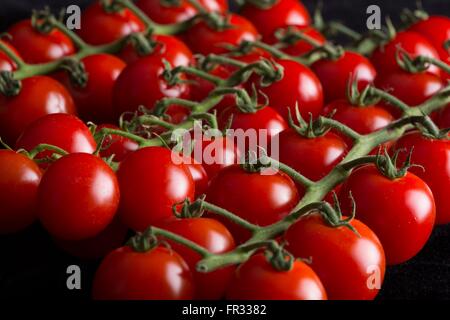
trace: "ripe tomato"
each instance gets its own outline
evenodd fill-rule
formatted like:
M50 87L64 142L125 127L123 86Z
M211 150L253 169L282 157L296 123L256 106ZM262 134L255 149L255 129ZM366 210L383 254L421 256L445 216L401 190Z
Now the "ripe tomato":
M211 180L207 193L206 200L233 213L246 220L257 225L265 226L276 222L288 215L300 199L300 197L295 184L290 177L281 172L275 172L274 169L266 169L262 172L247 172L237 164L223 169ZM242 242L248 238L248 232L228 221L224 224L229 228L238 243Z
M40 144L48 144L56 146L70 153L88 153L92 154L96 149L97 145L88 127L79 119L73 115L58 113L60 114L50 114L40 118L29 125L18 139L16 143L16 150L23 149L30 151ZM38 158L42 158L46 156L50 156L53 152L49 151L39 153Z
M136 252L132 248L125 246L113 251L106 256L100 265L96 273L93 284L93 299L99 300L188 300L193 298L194 292L194 285L191 273L185 261L175 252L163 246L159 246L146 252Z
M313 117L317 117L320 113L323 107L323 92L321 83L315 74L307 67L297 62L288 60L277 60L276 62L284 68L284 76L281 80L277 81L266 87L260 86L257 82L257 88L269 97L270 105L282 115L286 120L288 117L287 107L291 109L292 114L295 114L295 107L297 102L303 118L309 119L310 112Z
M333 133L329 132L322 136L314 138L308 138L302 136L294 130L289 128L285 130L278 135L279 151L279 160L302 174L309 179L314 181L318 181L326 175L344 158L347 153L347 146L343 139Z
M293 56L300 56L310 52L310 51L314 49L312 45L307 42L303 40L300 40L293 44L281 49L282 51ZM299 31L313 39L317 42L322 45L326 43L326 38L317 30L311 27L307 26L308 27L296 27Z
M347 96L349 81L353 80L357 81L358 88L361 92L366 86L374 81L377 73L371 62L363 56L354 52L346 51L341 57L336 60L328 59L323 59L316 62L312 65L312 69L316 74L322 84L325 96L325 101L328 103L335 100L341 99L345 99Z
M406 51L413 58L414 58L420 55L429 57L439 59L439 55L434 47L425 37L418 33L410 31L404 31L396 34L396 36L385 45L383 45L373 52L371 59L372 62L380 74L388 74L393 72L402 71L401 67L398 64L396 58L396 53L399 47ZM440 70L437 66L431 65L427 68L427 72L431 73L437 76L442 75Z
M24 229L33 223L36 218L37 191L41 178L42 173L39 168L33 161L21 154L8 150L0 150L0 234L4 234L13 233Z
M33 76L22 80L22 88L20 92L17 96L7 97L0 94L0 135L8 144L14 144L19 136L30 123L45 115L55 113L62 113L75 114L76 111L72 97L62 85L52 78L44 76Z
M147 147L136 151L128 155L121 163L117 174L121 190L121 201L120 208L121 220L129 227L136 231L142 231L151 225L160 225L163 221L173 217L172 207L186 199L192 200L195 192L194 182L188 168L182 162L182 158L175 153L163 147Z
M83 10L81 17L81 29L77 30L78 35L86 42L92 45L98 45L110 43L116 40L118 40L134 32L141 32L145 30L145 24L128 9L124 8L117 12L107 12L99 1Z
M138 143L128 138L121 136L112 134L107 136L104 140L102 145L102 149L100 153L101 156L108 158L114 154L115 155L114 160L120 162L130 153L137 150L139 147ZM117 126L108 124L103 124L98 126L96 130L99 131L104 128L119 129Z
M274 5L268 8L260 8L247 2L243 7L240 13L242 15L252 22L263 37L263 40L273 44L274 40L275 40L273 36L276 30L287 26L306 26L310 24L311 19L307 10L302 3L296 0L277 0Z
M279 271L274 268L263 254L260 253L253 256L238 268L234 278L231 282L227 294L227 299L232 300L326 300L327 296L324 288L317 274L305 263L299 260L295 261L291 270L287 271Z
M447 106L445 109L440 112L438 118L437 123L440 128L450 128L450 106Z
M204 194L205 193L209 183L208 175L204 167L201 163L196 162L195 160L190 157L184 157L185 161L182 162L185 164L189 171L193 179L195 187L195 196L196 198Z
M321 216L317 214L312 214L301 219L288 229L286 236L288 244L288 250L298 257L311 257L311 268L317 273L325 288L330 300L371 300L376 296L384 278L385 270L385 257L383 248L375 234L363 223L355 219L351 223L360 236L345 227L333 228L327 225Z
M216 220L207 218L185 218L173 220L164 226L165 229L192 241L207 249L210 253L219 254L233 250L235 246L234 240L227 228L222 224ZM217 300L223 298L227 287L233 275L235 269L234 266L227 267L208 273L195 272L196 264L200 261L201 257L192 250L172 241L168 241L172 249L181 255L188 265L193 274L195 285L195 298L202 300Z
M444 82L438 77L429 73L409 73L404 71L400 71L377 78L376 83L378 87L384 90L388 90L390 94L396 97L408 105L413 107L418 105L430 98L443 88L445 87ZM390 105L385 102L381 102L380 105L384 106L388 111L396 117L400 117L401 113L398 109Z
M423 247L427 241L432 231L435 218L435 206L433 196L428 186L420 178L409 172L403 177L392 180L380 173L374 165L369 165L357 169L353 172L343 185L340 194L340 202L344 211L350 212L352 205L348 195L351 191L355 201L357 210L357 217L377 234L385 251L387 264L392 265L404 262L415 256Z
M170 24L188 20L193 17L198 13L194 6L191 5L188 1L182 0L176 5L166 5L157 0L137 0L136 5L153 21L160 24ZM226 0L199 0L198 2L209 12L226 12L228 8L228 4Z
M183 38L194 53L198 53L206 55L211 53L218 54L226 53L230 50L224 46L229 45L238 46L243 40L252 41L257 40L258 33L253 25L246 19L236 14L230 14L229 19L230 27L223 30L215 30L208 25L204 20L200 21L190 28L183 36Z
M12 36L11 40L8 40L12 45L20 54L24 61L31 64L35 64L48 62L60 59L67 56L74 54L76 50L71 39L55 28L47 34L35 30L31 24L31 20L23 20L10 27L7 32Z
M192 52L190 50L184 43L175 36L165 35L153 35L152 40L157 43L154 49L150 56L155 56L168 61L173 67L182 66L188 66L192 62L193 58ZM123 59L127 64L133 63L134 62L142 57L131 44L126 45L119 54L119 57Z
M140 59L128 65L119 76L116 82L113 92L113 105L116 116L120 116L123 112L138 110L138 107L142 105L149 109L153 108L155 102L165 97L178 98L189 98L189 86L186 84L177 84L170 87L161 75L164 69L163 61L158 57L149 56ZM185 79L184 75L180 75L180 78Z
M405 135L397 141L393 148L398 150L400 149L411 150L413 147L412 159L412 163L423 166L424 170L419 167L411 167L410 171L425 181L432 191L436 205L436 224L444 224L450 222L450 203L448 200L448 192L450 189L450 141L445 139L439 140L435 140L424 137L418 132L412 132ZM401 153L399 157L399 161L404 161L407 153Z
M86 86L81 87L71 82L68 72L57 73L56 77L68 90L74 99L79 116L85 121L102 122L114 121L115 119L112 106L113 102L113 89L115 82L126 65L123 61L116 57L108 54L95 54L87 57L81 60L85 68L88 78Z
M16 70L17 66L15 62L10 58L4 52L0 50L0 71L7 71L12 72ZM0 43L1 43L6 46L11 50L17 55L20 56L16 49L6 42L1 40L0 39Z
M74 153L63 157L49 167L42 178L38 193L38 209L40 221L52 236L65 240L80 240L94 237L104 230L112 221L119 204L119 186L114 172L103 160L93 155L82 153Z

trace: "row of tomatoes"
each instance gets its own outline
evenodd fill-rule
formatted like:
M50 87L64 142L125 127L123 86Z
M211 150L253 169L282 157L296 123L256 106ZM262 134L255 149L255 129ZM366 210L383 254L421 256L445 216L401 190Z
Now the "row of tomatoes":
M139 149L136 142L116 136L110 137L100 155L105 157L116 153L115 160L122 161L116 174L94 152L97 147L90 131L82 121L69 114L77 112L84 121L113 122L123 111L134 111L140 105L151 106L164 96L202 99L212 90L213 86L198 79L199 85L180 84L171 88L160 75L163 57L174 66L188 64L193 60L191 51L203 53L223 53L221 43L237 44L243 39L256 39L256 29L242 17L233 14L230 22L240 27L217 32L200 23L182 35L189 47L175 37L158 35L154 37L161 47L148 57L138 57L129 46L116 57L104 54L82 59L90 78L87 87L79 88L71 84L65 74L32 77L22 80L22 92L16 97L0 97L0 133L8 143L30 151L41 142L55 145L70 152L43 171L34 162L23 155L10 151L1 151L1 233L10 233L24 228L38 217L43 225L62 247L74 253L101 256L123 242L127 228L142 232L148 225L157 225L193 240L214 253L228 252L248 238L247 232L222 219L202 218L172 219L172 205L206 192L208 201L222 207L255 224L268 225L286 216L302 197L304 190L284 174L267 175L247 172L235 164L240 150L230 149L226 137L204 142L224 149L224 159L219 165L174 164L170 150L158 147ZM232 266L205 275L194 271L199 255L171 241L172 250L160 246L146 253L134 252L129 246L116 250L106 257L95 278L94 298L221 298L276 299L374 298L380 286L367 286L368 268L378 267L380 282L384 275L385 263L394 264L408 260L420 250L428 238L436 216L439 223L448 223L448 203L445 198L449 182L448 162L449 150L448 140L429 140L416 133L410 133L396 142L395 148L415 148L413 161L425 167L424 173L417 167L400 179L389 180L370 165L355 171L339 192L344 213L349 214L351 205L348 199L349 190L353 192L358 210L357 220L352 222L360 237L345 228L331 229L317 214L301 219L284 235L294 256L314 258L310 266L298 260L289 272L276 272L261 254L255 255L235 272ZM269 97L270 106L249 114L234 110L233 128L271 129L270 135L278 135L280 142L280 160L315 181L325 176L348 152L351 142L333 131L315 139L304 138L287 126L285 106L294 106L297 100L304 117L310 112L315 116L337 108L335 118L363 134L383 128L395 118L384 105L359 108L345 101L347 83L351 73L358 75L359 86L375 81L375 69L369 60L355 53L346 52L339 60L320 60L310 69L294 61L277 60L284 69L284 79L260 89ZM411 74L385 61L395 61L393 49L399 43L412 54L427 54L413 41L434 41L435 31L427 40L416 33L404 31L371 58L381 76L377 81L393 89L392 93L410 105L420 104L444 87L445 75L430 66L429 72ZM97 3L86 10L83 18L89 27L103 32L79 32L83 39L92 44L106 43L123 36L125 32L139 31L139 21L128 11L106 14ZM11 27L12 43L26 62L33 63L57 59L74 51L48 49L66 37L57 31L44 35L31 30L28 22ZM245 10L241 13L254 23L267 42L274 29L290 24L304 28L310 19L298 2L281 0L270 10ZM286 7L303 17L302 22L282 21ZM235 69L219 65L212 73L227 78ZM39 55L39 49L47 53L65 52L60 56L31 61ZM2 70L14 70L14 64L0 54ZM171 117L182 121L188 113L175 107ZM266 53L254 53L241 59L252 63ZM447 23L445 18L429 18L428 24ZM19 35L23 35L28 48L20 50ZM235 102L227 99L218 106L225 109ZM376 64L376 54L382 55L383 64ZM265 19L264 14L271 14L278 19ZM123 23L138 26L133 29L123 27ZM419 30L426 35L426 22ZM445 127L445 116L438 115ZM38 159L50 154L40 152ZM323 110L324 100L329 105Z

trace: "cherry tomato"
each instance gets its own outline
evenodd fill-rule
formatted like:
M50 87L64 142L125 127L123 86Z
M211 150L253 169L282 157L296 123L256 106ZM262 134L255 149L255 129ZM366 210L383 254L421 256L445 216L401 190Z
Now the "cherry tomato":
M379 77L376 81L377 87L378 87L384 90L388 90L390 94L396 97L408 105L413 107L418 105L429 99L439 91L445 87L444 82L438 77L429 73L410 73L403 71L398 72ZM396 117L400 117L401 113L398 109L390 105L385 102L381 102L380 105L382 105L392 114Z
M345 99L347 96L349 81L352 80L357 81L358 88L361 92L366 86L374 81L377 73L371 62L363 56L354 52L346 51L341 57L336 60L328 59L323 59L316 62L312 65L312 69L316 74L322 84L325 96L326 103L340 99Z
M188 1L182 0L176 5L167 5L158 0L137 0L136 5L153 21L162 24L170 24L185 21L195 16L199 12ZM228 8L228 4L226 0L199 0L198 2L209 12L226 12Z
M136 111L141 104L149 109L153 108L155 102L165 97L176 98L189 98L189 86L186 84L177 84L170 87L161 75L164 69L163 61L158 57L147 56L140 59L128 65L123 71L117 80L113 91L113 105L116 115L119 116L123 113L129 111ZM180 75L180 79L185 79L184 75Z
M309 119L310 112L314 118L319 115L323 107L323 95L322 86L316 75L307 67L294 61L286 60L277 60L276 62L282 66L284 70L284 76L281 80L277 81L266 87L261 86L257 84L258 89L269 97L270 105L282 115L286 120L288 113L287 109L290 107L292 114L295 114L295 107L297 102L303 118Z
M10 58L4 52L0 50L0 71L7 71L12 72L16 70L17 66L15 62ZM1 40L0 39L0 43L1 43L6 46L11 50L18 56L20 56L16 49L6 42Z
M410 171L422 179L430 188L433 194L436 205L436 224L444 224L450 222L450 203L448 200L448 190L450 190L450 141L445 139L439 140L430 139L425 137L418 132L412 132L405 135L397 141L393 148L398 150L403 149L410 151L413 147L412 159L412 163L422 166L424 170L419 167L411 167ZM400 154L399 161L404 161L406 156L406 152Z
M97 300L188 300L193 298L194 292L194 285L191 273L185 261L175 252L163 246L159 246L146 252L136 252L132 248L125 246L113 251L104 258L97 271L94 279L93 288L93 298Z
M81 60L85 68L88 77L86 85L81 87L71 81L68 72L59 73L56 77L68 90L74 99L80 117L85 121L102 122L111 122L115 120L112 104L113 104L113 89L115 82L126 65L123 61L116 57L108 54L96 54L87 57Z
M410 27L409 30L419 33L423 36L427 38L437 50L442 60L448 62L449 53L444 48L444 43L450 39L450 18L443 16L431 16L425 20L421 20Z
M208 25L205 21L200 21L190 28L183 36L183 38L194 53L198 53L206 55L211 53L218 54L225 53L229 51L225 46L228 45L238 46L243 40L252 41L256 40L258 33L253 25L246 19L236 14L230 14L229 19L230 27L223 30L215 30Z
M282 163L286 164L302 174L306 177L314 181L318 181L330 172L345 156L347 152L347 146L343 139L335 134L329 132L322 136L311 138L304 137L292 129L286 129L278 135L279 151L279 159Z
M274 169L264 169L263 172L247 172L237 164L223 169L211 180L206 199L210 202L225 209L252 223L263 226L269 225L278 221L288 215L300 199L296 186L292 179L282 172L275 172ZM227 221L225 224L232 233L238 243L242 242L248 238L248 232L232 223Z
M192 62L193 58L192 52L190 50L184 43L175 36L165 35L153 35L152 39L156 44L154 48L152 53L148 54L151 56L155 56L168 61L173 67L182 66L188 66ZM142 57L131 44L126 45L118 55L128 64L132 63L134 62Z
M260 253L253 256L239 267L234 278L231 282L227 294L227 299L232 300L326 300L327 296L324 288L317 274L305 263L299 260L295 261L291 270L287 271L277 271L270 263L264 255Z
M450 106L447 106L446 108L439 113L439 117L438 118L437 123L440 128L450 128Z
M55 113L62 113L75 114L76 111L72 97L62 85L52 78L44 76L33 76L22 80L22 88L20 92L17 96L7 97L0 94L0 135L8 144L14 144L19 136L30 123L45 115Z
M74 153L63 157L49 167L42 178L38 193L38 209L40 221L50 234L57 238L65 240L80 240L94 237L104 230L112 221L119 204L119 186L114 172L103 160L93 155L82 153Z
M396 53L399 47L406 51L413 58L414 58L420 55L437 59L439 59L439 56L435 48L425 37L418 33L410 31L404 31L396 34L396 35L391 41L374 51L371 58L372 62L380 74L386 74L403 70L401 68L398 64L396 58ZM442 75L440 70L437 66L431 65L427 68L427 72L431 73L437 76Z
M300 56L310 52L310 51L314 49L312 45L307 42L303 40L299 40L294 44L290 45L284 48L281 48L282 51L293 56ZM297 27L297 29L304 34L315 40L318 44L322 45L326 43L326 38L317 30L311 27L307 26L308 27Z
M221 254L233 250L235 246L234 240L227 228L222 224L214 219L204 218L185 218L183 219L177 219L170 222L163 227L165 229L192 241L207 249L210 252L214 254ZM234 266L227 267L208 273L203 273L195 271L196 265L201 258L198 254L182 245L169 240L170 247L182 256L193 273L195 285L195 298L203 300L215 300L223 298L227 287L232 277L235 269Z
M185 164L189 171L193 179L195 187L195 196L196 198L202 195L206 192L209 182L208 175L204 167L201 163L196 162L193 158L189 157L184 157L185 161L182 162Z
M104 140L102 145L102 149L100 153L101 156L108 158L114 154L114 161L121 161L130 153L137 150L139 147L138 143L128 138L121 136L112 134L107 136ZM98 126L96 130L99 131L104 128L119 129L117 126L108 124L103 124Z
M192 200L195 192L195 187L193 179L189 170L182 162L182 158L177 154L163 147L147 147L136 151L128 155L121 163L117 174L121 190L121 208L120 212L122 221L130 228L137 231L142 231L151 225L160 225L163 221L173 217L172 207L186 199Z
M13 233L24 229L33 223L36 219L37 214L36 209L38 187L41 179L41 172L39 168L33 161L21 154L8 150L0 150L0 234L4 234Z
M98 45L110 43L116 40L118 40L134 32L141 32L145 30L145 24L128 9L124 8L116 12L108 12L99 1L83 10L81 17L81 29L77 30L78 35L86 42L92 45Z
M307 10L302 3L296 0L277 0L275 4L268 8L260 8L247 2L243 7L240 13L242 15L255 25L259 32L263 37L264 40L272 44L275 40L273 36L276 30L287 26L306 26L310 24L311 19Z
M30 151L40 144L48 144L56 146L64 150L69 153L88 153L92 154L96 149L97 145L88 127L79 119L73 115L58 113L60 114L50 114L40 118L29 125L18 139L16 145L16 150L23 149ZM46 156L50 156L53 152L49 151L39 153L38 158L42 158Z
M346 227L333 228L327 225L321 216L317 214L313 214L301 219L288 229L286 236L288 244L287 249L297 257L310 257L312 262L310 266L321 279L330 300L370 300L375 298L383 281L385 272L385 257L383 248L375 234L363 223L355 219L350 223L358 232L359 236Z
M349 212L352 206L349 196L350 191L354 198L357 210L357 217L377 234L385 251L387 264L392 265L404 262L415 256L423 247L427 241L432 231L435 218L435 206L433 196L428 186L420 178L409 172L403 177L392 180L382 175L374 165L368 165L355 170L342 186L340 200L343 210Z

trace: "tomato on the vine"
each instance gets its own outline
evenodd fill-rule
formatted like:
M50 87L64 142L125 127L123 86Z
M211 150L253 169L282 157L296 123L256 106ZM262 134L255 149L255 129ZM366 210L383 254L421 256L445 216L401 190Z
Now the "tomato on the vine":
M361 222L355 219L351 220L351 224L358 234L343 226L335 228L329 226L319 214L312 214L302 218L289 228L285 236L288 244L287 249L298 258L311 258L310 267L316 272L325 288L329 299L336 300L367 300L375 298L383 281L385 272L385 257L382 245L374 232Z
M98 45L110 43L116 40L118 40L134 32L141 32L145 30L145 24L127 8L120 8L115 12L115 8L111 10L104 8L108 5L105 1L104 4L96 2L84 10L81 15L81 28L76 32L83 40L92 45Z
M71 39L62 32L56 29L51 30L49 33L43 33L35 29L32 25L31 20L23 20L10 27L7 32L11 35L11 39L5 40L8 42L18 51L25 62L32 64L44 63L60 59L64 57L69 56L75 53L75 48Z
M213 219L199 217L201 218L185 218L172 220L163 226L164 229L172 232L194 242L203 247L213 254L221 254L233 250L235 247L234 239L226 227L221 223ZM188 248L173 241L167 240L171 248L181 255L184 259L193 273L195 285L195 298L203 300L215 300L223 298L226 290L233 275L235 268L234 266L225 267L212 272L206 273L195 271L197 262L201 259L200 255Z
M128 155L121 163L117 174L119 181L121 192L121 196L120 211L121 219L127 226L136 231L142 231L151 225L161 225L165 220L173 218L173 214L172 207L182 202L186 199L193 199L195 191L195 186L191 173L183 161L182 157L166 148L160 147L147 147L136 151Z
M403 177L391 179L382 175L373 164L357 168L343 184L340 192L340 202L344 212L349 212L353 206L349 197L350 191L353 196L357 210L356 216L377 234L385 252L387 264L392 265L404 262L415 256L423 247L427 241L433 229L435 218L435 205L433 195L427 184L415 175L409 172Z
M127 246L122 247L111 252L104 258L95 275L93 286L93 298L97 300L188 300L193 298L194 294L194 283L191 272L186 263L179 254L166 247L160 245L145 252L137 252Z
M101 158L87 153L74 153L65 156L58 160L49 167L43 176L38 191L38 214L41 222L50 234L57 238L67 240L81 240L96 236L101 232L111 223L119 205L119 185L115 173Z
M0 71L5 71L12 72L16 70L17 66L15 62L5 53L1 50L0 51ZM8 43L8 42L0 40L0 44L1 43L6 46L18 56L20 57L20 55L15 48Z
M292 44L287 45L284 47L280 48L282 51L293 56L301 56L313 50L315 47L306 41L302 40L298 40L298 41ZM324 45L326 42L326 38L317 30L309 26L304 27L296 27L296 30L311 38L320 45Z
M227 292L227 299L234 300L327 300L327 295L323 285L319 278L312 268L305 263L299 260L294 261L291 271L279 271L275 269L267 259L264 254L260 253L253 256L239 267L234 278L231 282Z
M10 150L0 150L0 234L7 234L21 231L30 225L36 220L37 214L36 209L38 188L42 174L40 169L32 160L21 154Z
M30 123L45 115L55 113L61 113L76 114L75 106L72 98L67 90L58 81L46 76L34 76L22 80L22 87L20 93L16 96L8 97L0 94L0 135L4 141L10 144L14 144L19 136Z
M114 155L114 161L121 161L130 153L137 150L139 147L138 143L128 138L119 135L111 134L112 135L107 135L103 141L102 148L99 154L103 157L108 158ZM104 128L113 129L119 130L119 127L109 124L102 124L96 127L96 131L99 131Z

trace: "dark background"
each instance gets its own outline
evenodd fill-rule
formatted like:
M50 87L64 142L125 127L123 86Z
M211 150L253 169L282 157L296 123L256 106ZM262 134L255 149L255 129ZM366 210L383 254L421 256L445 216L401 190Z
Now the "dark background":
M85 262L69 256L60 251L54 244L52 240L42 228L37 224L24 232L13 236L0 237L0 298L67 298L85 299L89 298L91 281L98 262ZM384 285L378 299L450 299L450 226L441 226L436 228L431 238L421 253L412 260L402 265L388 268ZM383 16L389 15L396 21L400 10L405 7L415 8L415 0L387 1L361 0L325 0L324 18L343 20L347 25L364 32L366 17L365 11L368 5L377 4L381 7ZM78 4L82 6L93 1L87 0L80 1L70 0L53 1L37 0L0 0L0 31L4 31L11 24L19 19L28 17L32 8L41 8L45 5L49 5L55 9L71 4ZM82 290L69 291L66 287L66 268L72 264L78 264L82 270ZM429 13L436 14L450 15L450 0L423 0L423 6ZM303 1L311 10L315 7L316 1Z

